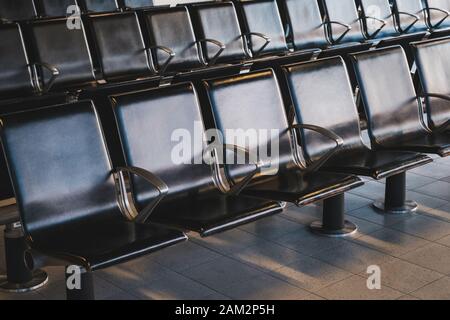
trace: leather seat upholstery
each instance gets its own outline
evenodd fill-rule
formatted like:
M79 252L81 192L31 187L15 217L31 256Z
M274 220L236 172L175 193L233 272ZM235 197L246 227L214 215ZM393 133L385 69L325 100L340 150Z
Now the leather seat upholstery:
M41 15L47 17L61 17L68 16L75 13L74 10L68 10L69 6L78 6L78 0L40 0Z
M203 66L198 49L190 15L185 6L171 8L153 9L145 11L144 14L150 41L152 47L157 46L163 46L173 51L175 55L167 67L166 71L188 71ZM155 50L153 56L155 60L155 65L161 70L168 58L168 53L160 50Z
M414 87L405 53L400 46L386 48L353 54L354 65L368 122L368 129L373 147L403 150L437 154L443 156L450 154L450 136L439 133L432 133L425 128L419 104Z
M0 4L0 20L12 21L16 21L25 20L31 19L37 16L37 11L33 1L27 0L2 0Z
M248 36L249 49L255 58L261 55L272 54L282 54L288 51L283 25L276 1L277 0L263 0L259 1L251 0L245 0L240 2L241 9L246 30L244 31L247 33L254 33ZM267 40L260 36L261 34L270 39L270 42L266 45Z
M439 94L444 96L442 98L436 97L425 96L425 102L427 109L428 124L432 130L445 129L450 130L450 38L445 38L440 40L417 42L412 44L415 52L415 59L422 88L424 94Z
M380 39L394 37L399 35L397 28L396 30L395 17L391 10L391 6L388 0L359 0L361 11L362 19L367 39Z
M341 57L335 57L316 61L283 67L284 72L298 123L316 125L328 129L342 138L344 142L342 148L333 155L321 168L325 171L330 171L369 176L375 179L382 179L433 161L428 156L410 152L371 150L363 143L362 139L357 108L355 104L345 64ZM335 147L334 142L309 130L301 129L300 132L302 148L308 161L315 161L329 152Z
M167 87L113 96L112 99L127 166L139 167L152 172L162 179L169 186L169 192L151 215L150 221L161 223L195 231L205 236L234 227L277 212L281 210L280 203L239 196L225 195L217 188L218 180L214 179L211 165L203 163L203 154L206 143L203 138L205 133L200 107L196 92L191 82ZM153 198L154 190L143 184L141 179L132 177L133 188L137 204L143 208ZM180 152L180 143L188 148Z
M125 8L135 9L149 7L153 5L153 0L123 0L123 1Z
M94 81L95 77L91 56L88 46L83 24L81 22L81 29L68 29L67 24L67 19L61 18L62 19L40 20L32 22L29 27L30 33L35 55L32 62L48 65L47 67L39 68L42 86L48 90L52 81L53 73L49 71L49 67L54 68L58 71L58 75L54 78L53 87L60 89L75 86L81 86Z
M0 91L1 99L9 96L18 95L30 95L34 90L31 71L28 60L26 49L23 41L23 37L21 27L17 24L12 24L0 25L0 37L3 41L0 41L0 51L1 55L0 62Z
M426 0L425 2L428 13L428 20L429 28L434 30L438 30L450 28L450 0Z
M192 5L192 13L193 21L198 31L198 36L202 39L211 39L219 41L225 45L225 50L217 57L217 62L240 62L247 58L244 45L243 35L240 27L236 10L233 2L222 2L220 3L208 3L204 4L200 3ZM218 51L218 47L209 43L205 43L201 46L208 62L212 60Z
M400 32L405 33L409 33L426 32L428 29L424 8L422 0L393 0L393 8L396 16L397 22Z
M151 67L151 63L142 34L137 13L133 12L126 12L122 13L104 14L90 16L90 22L93 28L98 52L98 56L101 64L103 76L106 80L123 79L134 79L155 74Z
M33 111L10 114L2 117L2 141L19 207L22 223L31 248L43 254L66 261L67 265L76 264L91 271L132 259L186 239L183 233L159 226L139 224L128 220L123 216L116 193L116 186L109 157L98 118L92 102L82 101L73 104L59 105Z
M288 130L289 126L285 111L284 103L273 71L271 69L232 77L215 79L205 81L212 110L211 116L215 126L223 135L224 143L234 144L233 137L227 134L227 130L240 130L247 133L248 140L252 132L260 136L261 132L269 130L266 134L266 138L258 140L245 142L241 139L237 144L248 149L255 154L259 154L262 161L271 165L264 174L259 175L241 192L252 196L294 203L298 205L303 205L340 194L363 183L356 177L342 174L307 172L297 162L292 146L294 142ZM252 170L251 166L241 166L229 165L227 167L230 180L238 181ZM273 141L277 141L279 153L274 152L266 159L260 155L267 150L272 150Z
M321 0L326 16L326 22L328 22L328 32L330 40L333 44L353 42L363 42L364 38L360 21L356 5L354 0ZM349 26L352 29L348 29ZM339 24L344 24L344 26Z
M118 9L118 1L116 0L84 0L84 2L85 8L87 12L105 12L114 11Z

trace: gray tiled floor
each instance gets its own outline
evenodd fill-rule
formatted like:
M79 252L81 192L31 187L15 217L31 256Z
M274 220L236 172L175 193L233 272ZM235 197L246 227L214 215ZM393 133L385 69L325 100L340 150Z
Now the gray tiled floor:
M359 232L354 236L344 239L333 239L317 236L311 233L307 226L313 221L321 218L320 204L299 208L289 205L282 214L264 219L218 235L203 239L194 234L189 234L191 240L142 258L97 272L95 278L97 297L101 299L400 299L404 300L425 299L450 299L450 159L436 158L435 163L413 170L407 177L408 197L417 201L420 205L419 211L411 215L386 216L376 213L371 207L372 200L382 198L384 193L384 181L377 182L369 180L366 185L347 194L346 199L347 218L358 224ZM0 299L64 299L63 269L59 268L45 268L50 276L50 283L45 287L30 294L16 295L0 293ZM367 267L371 265L378 265L381 270L381 290L367 290ZM0 240L0 271L4 271L4 246Z

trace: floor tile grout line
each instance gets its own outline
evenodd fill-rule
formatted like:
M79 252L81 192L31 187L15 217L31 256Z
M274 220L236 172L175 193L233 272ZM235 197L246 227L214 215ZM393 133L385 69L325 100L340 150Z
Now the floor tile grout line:
M414 296L414 293L424 288L425 287L430 285L434 283L443 279L444 278L449 277L446 275L444 275L440 274L443 275L439 278L435 280L428 283L429 284L424 285L417 289L409 293L409 295L413 296L414 297L418 298L419 297ZM420 299L422 300L423 299L419 298Z

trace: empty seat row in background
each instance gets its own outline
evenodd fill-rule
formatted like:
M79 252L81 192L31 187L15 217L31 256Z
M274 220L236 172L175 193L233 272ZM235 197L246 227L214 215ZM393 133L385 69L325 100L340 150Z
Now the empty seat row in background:
M161 172L168 188L152 175L143 174L168 198L158 207L159 198L140 185L145 182L136 178L138 207L155 198L140 216L132 209L123 207L90 214L85 209L96 203L113 199L94 199L83 208L73 208L87 226L92 242L77 243L76 232L69 234L60 248L46 247L46 240L65 236L54 232L48 222L54 213L47 203L61 203L57 193L55 200L43 197L43 211L49 211L48 217L43 217L42 228L25 230L44 240L35 246L43 251L69 250L94 261L91 271L139 254L137 247L144 245L142 253L151 251L146 245L157 249L184 239L182 233L171 231L173 227L198 231L205 236L281 210L280 202L287 201L301 205L333 195L324 205L324 223L332 232L353 231L354 227L343 220L343 191L360 184L359 180L345 174L367 175L377 179L390 176L386 191L389 210L405 211L414 206L404 199L404 170L427 163L429 158L416 153L377 152L367 149L360 141L360 135L351 92L347 88L347 73L354 88L359 77L353 71L354 52L399 42L411 53L409 41L445 34L445 20L429 28L426 11L418 10L419 18L401 14L412 19L403 30L406 35L386 33L390 15L383 21L360 17L362 8L370 8L370 1L358 3L360 11L353 0L336 3L332 1L261 1L210 3L137 11L84 15L82 29L68 30L66 18L44 19L5 24L1 27L12 38L1 49L7 53L2 69L7 80L2 83L2 114L74 101L70 106L78 117L78 105L90 127L98 135L102 128L93 129L92 123L101 121L106 141L99 135L94 145L108 145L111 164L104 164L105 152L93 153L104 160L86 158L86 162L97 161L105 166L92 169L104 172L135 163L157 173L159 169L146 164L153 156L145 148L132 155L130 143L125 153L115 123L118 116L111 107L109 96L115 96L125 107L129 104L141 112L142 121L155 121L158 125L168 110L153 109L156 116L149 120L140 108L151 100L173 102L187 101L195 106L184 120L190 119L208 104L195 102L196 90L203 91L202 80L218 77L223 79L209 82L211 96L221 91L231 98L213 106L215 116L206 117L213 128L237 123L230 116L234 111L241 116L241 126L253 127L252 119L230 108L255 102L251 115L266 110L268 119L273 118L274 106L279 106L276 118L280 122L268 126L292 128L281 140L287 142L298 134L309 144L303 150L314 164L306 172L293 166L298 160L281 163L282 174L264 183L252 184L252 170L243 181L249 184L235 183L230 197L221 195L213 186L207 168L198 169L206 184L198 184L190 178L173 180ZM279 66L340 53L347 64L347 71L338 58L291 68L301 74L301 83L310 83L306 79L322 66L339 80L344 96L322 96L325 89L338 84L321 82L322 88L296 92L286 84L280 97L276 83L285 76ZM169 229L138 231L137 243L128 244L95 237L95 229L88 229L97 213L109 224L124 211L131 220L144 221L152 212L150 220L167 225ZM417 106L412 103L409 107L410 120L404 128L391 136L381 138L382 145L394 144L394 149L400 148L398 141L419 137L413 144L400 147L405 150L447 155L446 135L426 133L416 121ZM336 99L342 102L341 108L348 111L328 128L342 134L343 142L325 129L329 124L306 110L325 108ZM93 242L105 243L104 249L125 245L131 253L120 258L113 255L98 257L99 252L86 252ZM428 113L428 117L444 128L448 115L440 107L438 112ZM426 102L445 106L445 89L437 87L441 92L428 97ZM140 94L129 93L169 83L182 83L194 81L191 85L181 84ZM45 116L42 108L23 118L23 128L28 128L28 122ZM132 141L138 141L143 132L124 126L123 130ZM284 100L294 97L318 106L304 108ZM183 191L199 195L198 199L180 198L176 202L168 201ZM374 20L380 24L370 36L363 20ZM322 131L331 141L322 141L304 131ZM131 225L117 222L117 232L135 232ZM334 180L322 172L322 167L345 175ZM287 110L298 117L282 116L284 105L294 105L297 109ZM409 72L406 77L402 53L399 62L405 83L409 84ZM247 92L258 93L267 89L267 101L263 101ZM37 268L44 258L36 260L36 253L27 267ZM254 202L242 200L244 194L264 198ZM128 168L116 171L118 176L127 172L138 174L143 172ZM386 132L381 120L381 127L370 131L378 142L377 132ZM257 72L248 76L239 74L249 66ZM387 73L371 84L390 82ZM193 209L180 215L172 213L189 206ZM294 157L286 142L285 150L287 159ZM431 73L440 71L441 82L446 83L445 73L436 68ZM328 144L348 152L335 154ZM70 231L79 228L62 218ZM406 91L413 102L417 98L408 87ZM163 157L155 161L163 167L167 159ZM178 178L185 176L176 170L172 174ZM96 112L92 108L91 103L79 102L92 99ZM300 126L313 122L320 127ZM362 96L363 102L368 103L370 95ZM128 115L125 111L119 120L125 121ZM274 72L267 72L266 66L274 67ZM65 127L65 113L61 112L62 122ZM231 200L239 192L241 200ZM310 198L318 189L320 196ZM435 84L433 76L428 76L430 83ZM320 157L325 149L329 151L325 157ZM350 153L354 163L347 163ZM413 29L422 25L426 26L419 31ZM247 79L258 78L249 85ZM339 112L325 109L321 113ZM390 10L388 1L381 3ZM446 61L439 65L445 71ZM5 182L10 182L5 169ZM391 27L400 25L392 20ZM377 126L369 122L369 129ZM149 131L149 137L158 135ZM201 92L200 98L209 95ZM107 190L112 190L111 180ZM275 105L264 105L269 101Z
M125 159L124 167L113 168L111 164L97 113L92 101L85 100L32 111L11 113L2 117L2 140L19 203L22 220L31 249L25 250L25 267L31 271L41 266L75 264L83 268L83 291L68 292L68 298L93 298L92 272L177 243L186 238L177 230L194 230L204 237L280 211L285 201L301 206L324 199L323 221L312 225L313 231L332 236L351 234L357 227L344 219L344 192L361 185L361 180L352 174L370 176L376 179L388 177L385 202L377 204L381 210L400 213L413 209L414 204L405 200L405 171L432 162L430 157L416 152L434 153L443 156L450 155L450 132L448 127L437 126L432 133L424 127L406 56L402 47L395 47L360 52L352 55L368 118L372 150L362 143L358 115L346 66L340 56L279 67L278 76L270 69L205 80L200 84L184 83L114 95L109 98L117 126ZM222 184L216 163L174 165L171 156L173 145L172 132L180 127L194 133L194 123L200 123L202 128L214 127L223 132L228 129L277 129L280 153L269 160L280 170L271 176L261 174L261 165L249 163L237 169L226 165ZM270 139L248 146L234 145L226 139L210 148L205 144L199 152L207 150L217 152L224 147L227 151L247 154L268 146ZM450 38L444 44L435 40L435 50L423 54L421 65L428 67L450 48ZM132 200L126 201L125 174L131 174ZM434 93L428 96L450 101L450 95ZM117 202L115 184L120 190L121 196ZM447 125L450 118L450 108L446 108ZM391 98L384 101L378 99L382 94ZM99 228L108 228L108 233L99 232ZM396 86L384 80L393 78ZM430 42L415 45L429 47Z

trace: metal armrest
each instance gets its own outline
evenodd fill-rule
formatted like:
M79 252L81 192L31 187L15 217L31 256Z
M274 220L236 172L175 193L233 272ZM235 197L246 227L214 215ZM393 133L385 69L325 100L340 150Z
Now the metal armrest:
M152 62L153 67L158 73L163 74L164 74L167 68L172 60L175 56L176 55L174 51L167 47L158 45L157 46L153 46L146 48L147 51L149 56L151 56L151 51L154 50L159 50L167 54L169 56L168 57L162 65L162 66L159 71L158 69Z
M305 124L294 124L289 127L293 136L296 137L296 130L304 129L313 131L318 133L332 140L336 143L336 147L329 151L318 160L313 162L311 165L307 166L306 170L309 172L315 171L318 169L327 161L338 151L342 148L344 142L342 138L330 130L315 125Z
M408 32L420 19L421 18L417 15L406 12L399 11L398 14L400 15L398 16L405 15L415 19L410 25L403 30L404 33Z
M450 102L450 95L441 94L435 93L425 93L420 95L422 96L420 97L427 98L436 98ZM436 129L435 131L440 132L446 131L450 129L450 119Z
M215 64L217 60L224 50L225 50L226 46L221 42L217 40L213 39L205 38L207 39L201 39L196 41L196 43L200 44L203 43L210 43L216 45L219 49L215 55L213 57L207 64L207 65L211 65Z
M52 87L56 79L60 74L60 71L56 68L58 67L42 62L36 62L31 64L34 81L35 85L39 92L43 93L47 93ZM42 87L39 80L37 67L45 68L51 72L52 76L46 85L42 79Z
M386 26L387 22L385 20L379 19L375 17L369 16L364 16L359 19L366 19L366 20L370 19L375 21L381 23L381 25L378 29L374 31L372 35L371 35L368 33L369 38L373 38L376 37L381 30Z
M265 42L260 48L260 49L253 53L255 57L258 57L262 52L269 44L271 42L271 38L261 33L255 32L249 32L242 35L244 36L249 40L248 38L252 36L258 37L264 40L265 40Z
M440 26L450 15L450 12L446 10L438 8L432 7L428 7L428 10L431 11L437 11L442 13L445 14L445 17L439 21L439 22L432 26L432 28L436 28ZM431 24L431 21L430 22Z
M333 42L338 43L347 35L347 34L352 28L350 25L336 21L331 21L331 20L329 21L325 21L323 24L324 26L327 25L329 26L335 24L346 28L346 32L345 30L338 39Z
M255 169L246 176L239 182L235 184L233 180L231 184L228 188L222 188L221 191L226 194L237 195L249 184L256 174L260 173L261 169L269 165L261 161L258 161L254 163ZM219 146L212 146L213 148L214 156L216 161L214 161L215 173L219 180L221 180L220 175L220 166L219 161L217 158L217 148L222 147L225 151L228 150L232 151L236 153L240 152L244 154L246 158L250 158L250 153L248 149L235 145L228 144L224 144Z
M130 212L134 211L129 203L127 195L127 191L124 173L131 174L141 177L152 185L158 190L159 194L156 198L137 214L133 214L129 213L129 216L134 219L135 222L140 223L144 223L148 219L150 215L163 198L166 196L169 190L168 186L159 178L155 175L148 171L144 169L135 167L119 167L115 169L115 173L117 174L119 182L119 189L122 199Z

